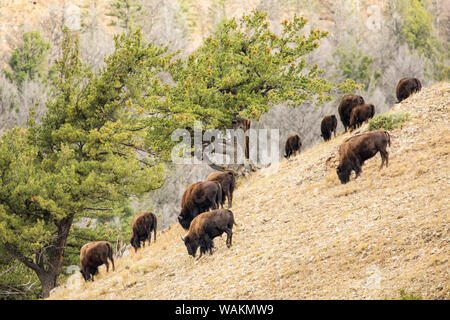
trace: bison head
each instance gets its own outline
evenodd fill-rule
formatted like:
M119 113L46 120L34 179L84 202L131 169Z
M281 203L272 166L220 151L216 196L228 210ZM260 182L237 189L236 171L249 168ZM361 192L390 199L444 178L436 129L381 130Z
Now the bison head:
M85 281L86 281L90 280L91 276L90 278L90 273L83 269L81 270L80 271L80 272L82 275Z
M361 105L365 103L365 102L363 98L364 97L358 96L354 99L356 100L356 105Z
M140 242L137 236L135 235L133 235L130 241L130 244L134 247L135 251L136 252L139 247L140 249Z
M343 184L347 183L350 179L351 170L349 168L342 166L338 166L336 172L337 170L337 174L342 184Z
M181 226L186 230L188 230L190 226L192 219L189 214L187 214L183 212L182 211L178 217L178 220Z
M98 272L98 268L93 268L87 267L82 269L81 268L80 272L82 275L85 281L93 280L93 276L97 274ZM91 276L92 274L92 278Z
M191 240L188 235L181 239L183 240L188 252L188 254L194 257L196 256L196 252L198 247L198 242L192 239Z

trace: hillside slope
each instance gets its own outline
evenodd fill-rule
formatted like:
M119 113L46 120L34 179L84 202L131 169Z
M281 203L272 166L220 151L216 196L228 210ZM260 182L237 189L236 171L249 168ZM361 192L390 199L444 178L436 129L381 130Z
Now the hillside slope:
M217 249L212 256L206 255L196 262L189 256L183 243L180 239L185 233L178 224L158 236L156 243L116 261L116 271L107 274L103 265L95 282L86 283L78 278L54 291L49 299L390 299L399 299L401 290L429 299L450 299L449 259L450 255L450 160L450 83L441 83L423 90L397 105L389 112L406 111L412 115L402 128L391 131L390 164L388 168L378 169L381 161L379 154L365 163L360 178L342 186L335 172L338 145L350 134L342 134L326 143L321 143L303 152L296 157L280 163L278 172L259 171L239 184L232 209L238 226L234 228L233 247L229 250L225 245L225 237L214 239Z

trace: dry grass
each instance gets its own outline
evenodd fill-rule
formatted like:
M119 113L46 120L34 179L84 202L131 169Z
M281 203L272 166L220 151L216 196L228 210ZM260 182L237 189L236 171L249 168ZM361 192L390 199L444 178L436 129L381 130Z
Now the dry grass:
M425 299L450 299L449 265L450 247L449 219L450 179L449 161L450 129L449 121L450 83L443 83L429 88L424 88L421 92L393 107L393 112L406 111L412 115L401 129L391 130L390 164L388 168L378 169L381 161L378 155L365 163L361 176L345 185L340 184L335 172L337 147L349 134L341 135L327 143L321 143L293 158L281 162L277 173L262 170L245 179L236 191L233 210L238 226L234 228L233 247L229 250L225 245L225 237L214 239L217 249L212 256L206 255L196 262L189 256L180 237L186 233L177 225L159 236L156 243L117 261L115 272L106 273L103 266L95 282L91 283L78 282L70 286L57 289L49 299L401 299L400 292L413 292Z

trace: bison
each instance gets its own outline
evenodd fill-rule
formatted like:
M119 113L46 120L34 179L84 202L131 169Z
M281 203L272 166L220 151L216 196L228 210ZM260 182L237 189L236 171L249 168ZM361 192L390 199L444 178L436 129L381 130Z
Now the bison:
M348 94L350 95L345 95L343 96L339 105L338 110L340 117L340 119L344 127L346 133L350 122L350 117L352 109L357 106L365 103L363 97L359 95L352 95Z
M226 243L228 248L230 248L232 244L232 229L235 224L233 212L227 209L218 209L202 213L193 219L186 236L182 238L189 254L195 258L197 250L200 246L200 255L198 259L207 251L211 254L214 247L213 239L218 236L220 236L225 232L227 235Z
M148 239L150 245L151 241L151 233L153 230L154 236L154 241L156 241L157 222L157 218L153 213L149 212L143 212L133 218L132 227L132 237L130 241L131 244L134 248L136 253L136 250L141 247L141 242L143 243L143 247L145 247L145 241Z
M342 184L347 183L350 179L351 171L354 170L357 178L361 172L361 168L365 160L372 158L379 150L382 160L380 168L381 169L385 162L386 168L388 165L388 153L385 146L390 145L390 136L388 132L384 130L379 130L377 131L364 133L349 138L342 143L339 149L339 154L340 160L337 169L337 174Z
M398 103L409 97L412 93L420 91L422 87L420 80L416 78L403 78L399 80L399 81L396 88L396 96L398 100Z
M352 109L351 113L349 126L351 130L354 130L373 117L375 113L375 109L373 104L365 104L357 106L356 107Z
M214 172L209 175L206 180L207 181L217 181L221 184L222 192L222 199L221 206L223 209L223 205L226 197L228 201L228 207L231 208L232 206L232 200L233 194L235 187L235 177L232 171L226 171L224 172Z
M221 184L217 181L206 181L204 182L199 182L191 184L184 192L182 198L182 206L181 211L178 217L178 221L184 229L188 230L191 222L198 214L213 209L218 209L222 201L222 189Z
M109 272L109 267L108 258L112 261L113 271L115 270L113 255L113 251L111 243L106 241L97 241L88 243L82 246L80 253L80 257L81 267L80 271L85 281L89 280L94 281L94 277L98 272L98 267L103 264L107 265L106 266L106 271Z
M300 136L297 134L292 134L287 138L285 146L285 157L288 158L292 155L300 151L302 144L302 142Z
M323 118L323 119L321 123L321 136L323 137L324 141L327 141L331 139L331 133L334 132L334 137L336 137L336 135L337 119L335 115L328 115Z

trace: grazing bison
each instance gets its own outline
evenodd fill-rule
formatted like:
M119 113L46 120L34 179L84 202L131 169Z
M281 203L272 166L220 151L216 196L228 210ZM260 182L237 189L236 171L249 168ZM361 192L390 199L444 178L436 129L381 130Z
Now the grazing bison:
M184 192L182 198L182 206L180 214L178 217L178 221L184 229L188 230L191 222L198 214L213 209L218 209L220 204L222 203L222 187L218 181L206 181L204 182L199 182L191 184Z
M337 119L335 115L328 115L323 118L323 119L321 123L321 136L323 137L324 141L327 141L331 139L331 133L334 132L334 137L336 137L336 135Z
M221 205L222 209L226 197L228 200L228 207L231 208L232 206L232 200L233 194L235 187L235 179L234 175L232 171L227 171L223 172L214 172L209 175L206 180L207 181L217 181L221 184L222 192L222 200Z
M361 168L365 160L374 157L379 150L382 160L380 170L385 162L388 167L388 153L385 146L390 145L390 136L388 132L383 130L378 130L378 131L363 133L349 138L342 143L339 149L339 154L340 160L337 169L337 174L342 184L346 183L350 180L351 171L354 170L356 174L357 178L361 172Z
M141 247L141 242L143 243L143 247L145 247L145 241L148 240L151 244L151 233L153 230L154 236L154 241L156 241L157 222L157 218L153 213L149 212L143 212L133 218L132 227L132 237L130 241L131 244L134 248L136 253L136 250Z
M403 78L399 80L399 81L396 88L396 94L398 101L399 102L400 102L409 97L412 93L420 91L422 87L420 80L416 78Z
M285 146L285 157L288 158L292 155L300 151L302 144L302 142L300 136L296 134L292 134L287 138Z
M86 244L81 248L80 255L81 268L80 271L86 281L90 280L94 281L94 277L98 272L98 267L103 264L107 265L106 266L106 271L109 272L109 267L108 258L112 261L113 271L115 270L113 256L113 251L111 243L104 241L97 241L95 242L91 242Z
M351 130L354 130L373 117L375 113L375 109L373 104L365 104L357 106L356 107L352 109L351 113L349 126Z
M218 236L220 236L225 232L227 235L226 243L228 248L232 246L232 229L235 224L233 213L227 209L220 209L202 213L193 219L186 237L182 238L186 246L189 255L195 257L198 247L200 247L200 254L199 259L207 250L211 254L214 247L213 239Z
M365 103L363 97L359 95L344 95L342 98L338 108L339 116L340 114L340 119L344 127L346 133L348 126L349 128L350 117L352 109L357 106Z

